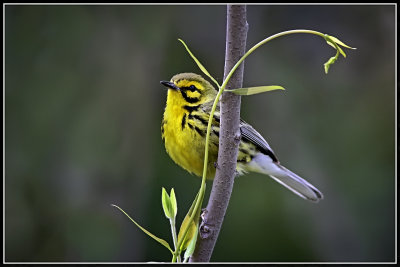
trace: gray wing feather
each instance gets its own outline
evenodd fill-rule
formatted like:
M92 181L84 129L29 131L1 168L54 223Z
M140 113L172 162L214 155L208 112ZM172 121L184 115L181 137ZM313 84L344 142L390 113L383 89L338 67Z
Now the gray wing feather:
M241 119L239 127L240 125L241 136L243 139L248 141L252 143L263 153L271 157L274 162L279 162L276 156L271 148L265 139L250 125Z

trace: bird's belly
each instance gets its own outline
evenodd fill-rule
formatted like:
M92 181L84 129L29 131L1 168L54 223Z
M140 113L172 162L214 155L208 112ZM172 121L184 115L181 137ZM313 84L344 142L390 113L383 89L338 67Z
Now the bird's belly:
M182 128L181 124L178 120L175 124L164 124L165 147L167 152L174 162L189 172L201 177L203 172L204 164L204 158L205 136L201 136L198 132L187 127ZM249 165L256 153L256 149L254 145L240 141L237 162L237 170L239 174L242 174L249 171L254 171L251 165ZM218 152L218 138L214 133L210 138L207 172L207 179L213 179L215 175L215 163L217 162Z
M189 172L198 176L202 176L204 164L205 137L200 136L197 132L189 129L184 129L169 127L168 126L164 128L165 134L165 147L167 152L173 160L177 164ZM217 147L213 146L209 146L209 164L207 170L207 178L212 179L215 173L214 163L217 159ZM180 125L176 126L180 128Z

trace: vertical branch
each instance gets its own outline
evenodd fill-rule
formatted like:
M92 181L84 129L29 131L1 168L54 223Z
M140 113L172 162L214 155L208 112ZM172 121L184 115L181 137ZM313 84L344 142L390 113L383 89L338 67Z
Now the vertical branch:
M231 93L225 92L221 96L220 121L220 137L218 158L216 174L213 184L208 204L199 231L200 238L198 239L194 253L190 260L192 262L208 262L210 259L219 234L232 192L235 174L240 136L239 124L240 118L240 106L241 100L240 96ZM227 5L227 12L226 51L225 57L224 80L232 68L245 52L248 26L246 18L246 5ZM241 64L229 81L226 87L229 89L242 87L244 65Z

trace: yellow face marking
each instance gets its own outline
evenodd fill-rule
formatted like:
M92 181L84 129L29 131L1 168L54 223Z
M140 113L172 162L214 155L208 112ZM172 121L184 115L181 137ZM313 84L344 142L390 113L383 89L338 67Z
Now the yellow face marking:
M201 91L204 90L204 87L201 85L202 84L196 81L191 81L183 79L181 80L177 80L179 81L174 82L177 86L181 88L184 87L191 87L189 86L193 85L198 89Z
M201 96L200 92L196 91L192 92L193 91L187 91L186 93L188 97L193 98L199 98Z

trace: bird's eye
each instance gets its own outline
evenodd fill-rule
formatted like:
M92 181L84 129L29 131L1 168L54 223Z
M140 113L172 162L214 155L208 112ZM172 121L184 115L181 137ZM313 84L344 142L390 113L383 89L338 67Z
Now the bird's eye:
M195 91L196 89L197 88L193 85L190 85L189 88L190 91Z

